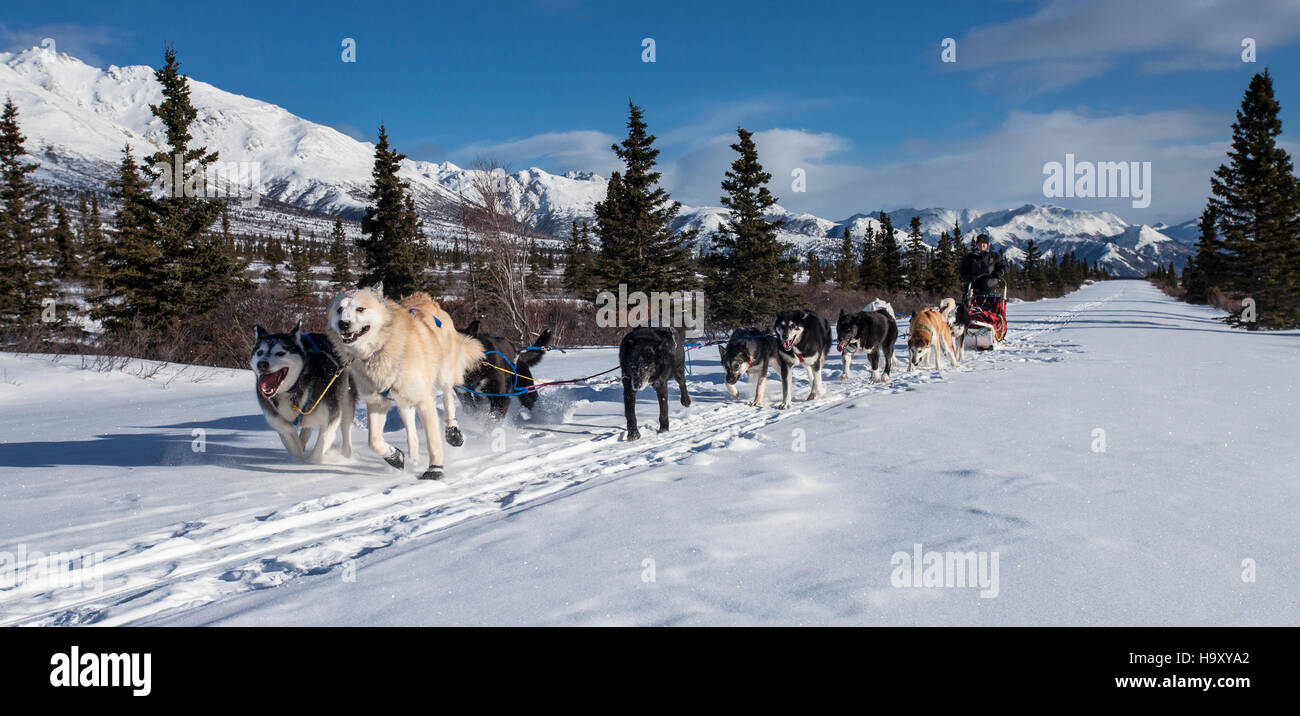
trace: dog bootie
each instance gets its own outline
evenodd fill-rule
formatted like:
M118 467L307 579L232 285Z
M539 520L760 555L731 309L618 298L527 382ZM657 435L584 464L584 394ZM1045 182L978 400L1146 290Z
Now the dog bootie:
M419 478L421 480L440 480L444 475L442 466L432 465L423 472Z
M455 447L461 447L464 443L463 435L458 426L448 426L445 431L445 436L448 443Z
M399 470L404 469L404 453L398 448L394 446L389 454L384 457L384 461L391 466Z

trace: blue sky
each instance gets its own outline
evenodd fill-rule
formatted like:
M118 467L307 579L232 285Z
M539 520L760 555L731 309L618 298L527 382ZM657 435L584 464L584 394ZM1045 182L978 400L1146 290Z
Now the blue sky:
M53 36L59 49L94 65L159 64L163 40L176 44L186 73L223 89L279 104L296 114L371 141L382 119L398 148L414 158L468 163L478 156L493 156L516 168L611 170L617 165L607 146L622 134L628 97L642 105L662 147L666 184L683 202L715 204L737 124L758 132L759 150L784 206L838 219L858 211L909 206L1000 208L1042 201L1043 164L1072 153L1084 161L1152 161L1152 207L1135 210L1127 199L1051 199L1053 204L1113 210L1131 221L1180 220L1193 217L1208 191L1209 173L1222 158L1234 113L1251 73L1271 67L1290 145L1300 131L1300 27L1300 2L1188 3L1180 0L1057 2L818 3L815 12L796 3L602 2L535 0L475 8L471 3L153 4L82 2L10 4L0 22L0 48L18 51ZM1242 62L1242 38L1255 38L1258 62ZM357 42L357 63L340 61L345 36ZM943 38L956 40L956 63L940 62ZM807 175L807 192L791 191L791 172L798 167ZM655 39L656 62L642 62L642 39Z

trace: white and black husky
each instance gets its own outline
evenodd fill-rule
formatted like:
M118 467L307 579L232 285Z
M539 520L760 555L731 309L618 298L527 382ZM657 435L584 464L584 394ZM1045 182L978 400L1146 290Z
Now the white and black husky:
M888 382L893 364L894 349L898 334L898 328L891 306L885 301L878 299L863 310L850 315L841 309L836 326L837 348L843 356L843 370L840 380L850 379L853 354L866 351L870 361L873 382Z
M335 432L342 428L341 454L350 458L352 451L351 431L357 400L357 391L327 335L316 333L302 333L300 322L291 333L270 334L260 326L255 326L255 342L250 355L250 366L256 374L256 391L259 404L268 423L279 435L286 448L294 457L319 464L334 439ZM309 457L305 448L315 429L320 431Z
M826 363L831 343L831 330L828 321L811 310L802 309L777 312L773 325L773 331L780 343L778 367L782 377L782 401L779 407L785 409L791 406L792 373L794 364L801 364L808 372L811 388L808 400L813 400L825 392L822 382L822 370Z
M736 384L741 378L747 376L754 385L754 399L748 403L752 406L762 406L764 399L766 378L770 367L780 360L778 356L778 339L772 334L752 328L734 330L725 346L719 345L720 358L725 371L725 387L733 399L740 397Z

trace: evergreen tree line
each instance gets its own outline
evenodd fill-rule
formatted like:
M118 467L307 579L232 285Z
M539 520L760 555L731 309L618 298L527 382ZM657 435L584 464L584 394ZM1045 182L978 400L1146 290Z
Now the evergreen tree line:
M1282 128L1279 116L1280 106L1274 96L1272 78L1267 70L1252 77L1234 121L1228 161L1218 167L1211 180L1212 194L1199 219L1199 240L1196 254L1187 263L1180 278L1187 302L1208 303L1226 293L1254 299L1257 325L1273 328L1292 328L1300 326L1300 183L1295 174L1291 156L1277 144ZM1173 283L1167 274L1152 277L1166 283Z
M679 207L659 185L655 162L657 155L641 109L629 101L628 138L611 148L624 163L624 170L612 173L606 198L596 205L594 226L573 221L564 254L563 287L577 296L593 299L598 291L615 291L621 283L630 291L668 291L703 288L707 298L710 324L722 327L765 324L775 311L790 307L795 274L802 264L812 285L830 283L851 290L959 295L964 288L959 278L959 262L973 245L966 244L959 225L942 233L935 248L924 243L919 218L914 217L901 246L890 216L881 211L878 228L869 225L864 235L854 238L845 226L837 257L825 261L812 252L797 258L788 244L779 239L780 220L768 220L767 213L777 200L768 187L771 177L761 165L751 131L737 128L737 142L730 147L738 155L723 177L721 203L731 212L716 231L706 237L698 256L690 248L698 237L695 231L673 231ZM1010 288L1033 289L1044 294L1061 294L1088 280L1108 277L1105 271L1071 254L1044 257L1032 240L1026 248L1025 267L1007 272Z
M811 250L805 257L809 285L833 284L843 289L882 293L903 293L961 296L966 288L960 277L960 264L963 257L975 248L974 236L966 243L959 225L955 224L950 231L942 231L934 248L924 244L919 218L912 217L906 241L900 246L894 235L892 219L882 211L878 219L881 229L868 225L860 242L854 242L849 227L845 227L838 253L833 260L822 260ZM1026 245L1021 266L1009 261L1005 276L1010 290L1031 289L1043 295L1059 295L1078 287L1086 280L1101 280L1108 277L1107 271L1078 258L1073 253L1045 258L1036 242L1031 239Z
M52 220L49 202L28 176L36 167L22 162L23 142L16 106L8 99L0 118L0 169L3 173L4 216L0 221L0 274L4 275L0 299L0 323L9 334L32 326L41 308L52 298L58 306L62 297L57 279L85 279L93 314L112 330L134 325L157 328L209 310L241 280L242 267L234 256L229 238L208 231L222 210L218 201L182 195L173 188L182 178L167 174L177 161L190 173L199 173L218 156L192 144L189 128L197 113L190 102L188 85L171 46L164 49L164 65L155 74L162 87L162 103L149 107L165 128L165 148L145 158L142 167L126 146L113 189L121 205L109 240L99 212L98 197L80 203L80 226L75 228L63 206L54 206ZM162 186L169 191L150 193L150 185Z

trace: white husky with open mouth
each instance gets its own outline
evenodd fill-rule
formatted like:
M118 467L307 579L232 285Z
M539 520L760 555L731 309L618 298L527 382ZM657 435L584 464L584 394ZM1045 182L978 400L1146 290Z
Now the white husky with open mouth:
M418 459L419 449L416 414L425 427L430 462L420 479L439 479L443 473L443 454L435 392L441 392L446 418L446 439L455 447L464 443L455 416L454 386L463 382L466 372L477 366L484 356L484 347L474 338L457 332L450 317L428 294L414 293L398 302L384 297L382 283L373 287L348 290L334 297L329 310L329 330L343 356L351 360L349 370L367 406L370 448L396 468L404 468L407 456L383 440L383 430L390 399L395 402L406 429L408 458Z

